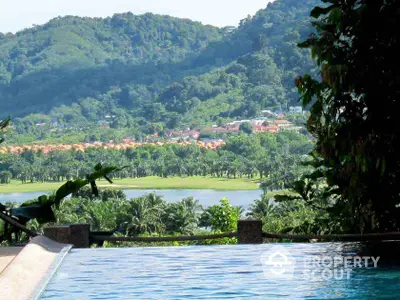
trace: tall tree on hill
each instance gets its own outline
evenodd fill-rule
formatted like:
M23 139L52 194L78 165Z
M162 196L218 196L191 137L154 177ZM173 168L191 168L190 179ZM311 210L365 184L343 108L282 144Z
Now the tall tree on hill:
M313 164L317 171L294 184L303 197L316 200L313 182L325 177L327 185L319 195L332 200L329 211L340 220L340 226L343 231L379 232L393 230L400 230L400 148L400 120L397 115L400 110L400 83L398 69L398 60L400 16L400 2L396 0L324 0L329 6L313 8L311 16L317 19L313 24L317 31L299 47L310 48L313 56L321 67L321 81L316 80L307 75L297 78L296 83L302 95L302 103L304 107L311 106L311 115L307 123L308 129L317 139Z
M4 142L3 134L9 124L10 120L8 120L4 121L0 120L0 145L3 141Z
M247 123L242 123L239 127L239 129L240 131L245 133L247 134L251 134L253 131L253 129L250 123L246 122Z

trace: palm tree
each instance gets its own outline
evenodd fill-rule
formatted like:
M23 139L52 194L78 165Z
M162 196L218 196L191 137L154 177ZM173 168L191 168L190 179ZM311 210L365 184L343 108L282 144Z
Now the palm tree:
M91 225L92 230L97 231L112 231L116 230L117 226L117 221L115 208L113 205L112 201L102 201L96 200L94 201L90 201L90 203L87 207L87 211L85 213L86 218L87 222Z
M59 209L55 210L54 213L58 224L75 224L86 223L87 221L85 217L85 212L88 205L85 199L79 198L73 198L71 199L62 201L60 204Z
M9 184L12 177L12 176L11 172L7 171L3 171L1 172L0 173L0 183L3 184Z
M166 225L167 231L171 233L180 232L178 233L190 235L194 234L195 230L198 226L199 219L202 208L198 200L196 200L192 197L188 197L179 202L169 204L164 217Z
M130 223L128 225L127 231L128 235L142 234L147 233L151 234L154 233L162 233L165 231L165 227L161 219L162 218L162 214L165 208L165 203L161 197L155 195L154 193L148 195L131 200L131 206L130 210L132 215Z
M0 144L4 141L3 136L2 138L3 133L6 129L10 122L9 118L8 120L2 121L4 120L0 120Z
M265 196L261 198L263 199L255 200L253 203L250 207L250 211L246 215L257 219L263 220L268 218L272 218L276 216L276 208L275 206L270 199Z

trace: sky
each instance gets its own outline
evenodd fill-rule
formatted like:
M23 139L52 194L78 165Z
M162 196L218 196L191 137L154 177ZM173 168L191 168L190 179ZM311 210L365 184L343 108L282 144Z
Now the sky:
M120 13L130 11L135 14L142 14L147 12L151 12L159 14L165 14L182 18L187 18L207 24L218 26L237 26L240 20L245 18L248 14L253 15L260 9L265 8L268 2L273 0L0 0L0 32L15 32L30 27L34 24L41 25L55 17L68 15L72 15L94 17L104 17L111 16L115 13Z

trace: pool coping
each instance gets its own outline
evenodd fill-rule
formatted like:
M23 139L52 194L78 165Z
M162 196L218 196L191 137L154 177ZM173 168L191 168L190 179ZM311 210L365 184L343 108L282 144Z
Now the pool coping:
M18 254L0 274L0 285L2 289L1 293L9 299L21 300L32 299L39 299L66 256L72 247L72 245L57 243L43 236L37 236L30 241Z

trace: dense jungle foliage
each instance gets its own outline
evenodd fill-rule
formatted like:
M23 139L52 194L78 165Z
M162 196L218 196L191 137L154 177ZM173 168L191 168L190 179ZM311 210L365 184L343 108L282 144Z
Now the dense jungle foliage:
M247 212L241 207L235 207L230 204L228 199L222 199L219 203L209 207L202 207L196 199L186 198L174 203L168 203L161 197L153 193L132 199L127 199L122 190L105 190L100 192L98 197L93 196L91 190L87 188L73 194L72 198L62 202L55 212L55 221L49 223L45 226L56 224L90 224L92 231L114 232L114 236L173 236L229 232L237 230L237 221L242 218L251 217L263 220L263 231L268 232L288 232L301 234L308 233L330 233L330 228L321 226L321 220L327 218L327 214L322 210L314 210L300 201L289 203L275 203L264 195L259 200L255 200ZM234 237L221 239L195 242L168 242L152 244L159 245L218 244L238 243ZM40 234L43 230L43 225L36 220L32 220L26 225L31 229ZM103 246L132 246L132 243L107 243ZM2 235L4 223L0 221L0 236ZM11 203L6 204L11 207L18 205ZM135 243L143 246L149 244L143 243ZM23 234L20 239L25 239Z
M316 147L312 154L314 171L293 184L293 189L300 193L300 198L316 206L323 205L330 214L334 225L342 231L351 232L380 232L400 230L399 137L400 124L398 119L400 82L398 74L399 64L395 63L400 41L399 36L400 2L395 0L350 0L346 1L334 0L326 0L327 7L316 7L311 12L317 33L312 35L299 46L310 49L321 68L321 81L307 74L296 80L304 106L310 105L310 117L307 123L308 130L316 139Z

